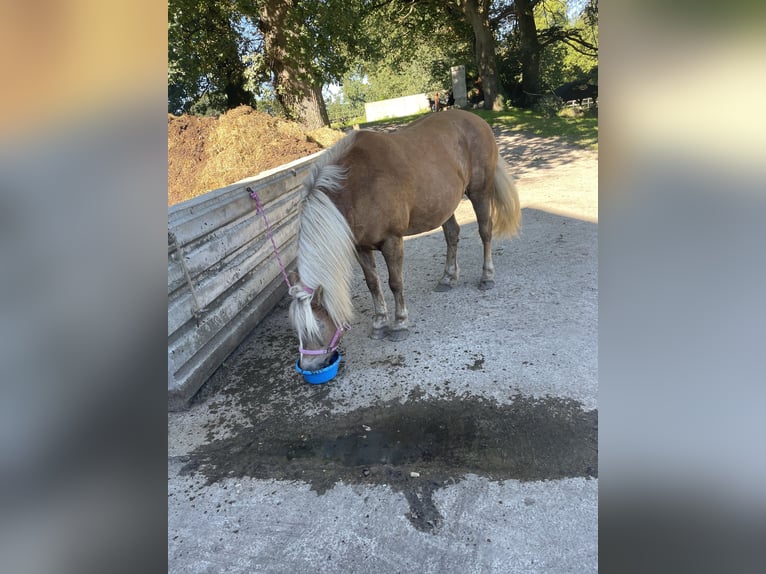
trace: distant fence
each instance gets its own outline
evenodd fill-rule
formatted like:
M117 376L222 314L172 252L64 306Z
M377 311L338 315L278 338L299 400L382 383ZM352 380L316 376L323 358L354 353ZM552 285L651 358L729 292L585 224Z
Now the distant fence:
M589 109L598 106L598 102L591 97L588 97L581 100L571 100L564 102L564 107L576 109Z
M185 409L193 396L244 338L265 316L287 291L261 216L256 213L255 204L246 191L248 186L257 191L263 203L284 263L289 266L296 256L297 209L301 183L321 152L171 207L168 211L168 409L175 410Z

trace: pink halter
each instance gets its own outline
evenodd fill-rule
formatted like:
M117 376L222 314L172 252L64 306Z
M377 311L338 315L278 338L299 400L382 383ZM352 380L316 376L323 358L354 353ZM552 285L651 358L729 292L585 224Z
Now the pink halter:
M299 335L299 353L303 355L318 355L329 354L337 350L339 345L339 341L344 331L348 329L349 325L338 325L331 341L325 349L319 349L313 350L304 348L302 340ZM308 298L314 293L315 289L309 287L302 283L290 287L290 292L291 296L301 299Z
M303 348L302 341L300 341L299 352L302 355L320 355L333 353L339 348L339 341L342 334L346 329L340 324L336 329L334 336L326 349L322 349L312 350Z

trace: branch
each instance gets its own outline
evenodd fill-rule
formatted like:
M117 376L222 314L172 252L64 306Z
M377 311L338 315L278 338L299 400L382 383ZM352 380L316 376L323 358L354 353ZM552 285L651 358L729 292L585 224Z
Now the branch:
M598 51L598 47L582 38L580 30L574 29L564 29L560 26L556 26L546 29L538 33L538 41L542 47L558 42L563 42L575 48L573 43L579 45L578 51L584 48L593 52L587 55L592 55ZM586 54L586 52L579 52Z
M502 9L497 12L490 17L490 24L493 29L496 29L498 24L516 13L516 8L514 3L506 6Z
M598 57L598 48L588 48L588 50L585 50L580 46L565 39L561 41L566 44L574 50L579 53L586 56L594 57Z
M491 26L494 28L502 21L511 17L518 19L518 14L521 9L517 6L517 2L514 0L495 11L489 18ZM528 0L529 9L533 10L543 0Z

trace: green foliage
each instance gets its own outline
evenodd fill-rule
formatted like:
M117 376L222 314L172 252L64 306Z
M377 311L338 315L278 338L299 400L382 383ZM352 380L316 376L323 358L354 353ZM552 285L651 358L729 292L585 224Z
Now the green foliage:
M292 24L299 32L294 38L297 44L293 45L295 59L310 70L312 78L320 84L327 84L340 81L348 69L354 52L366 53L370 49L368 40L360 34L360 20L364 2L349 0L303 0L290 9Z
M189 114L200 116L217 116L224 112L227 108L227 100L225 95L217 92L209 93L204 93L197 99L190 103L187 110Z
M541 54L541 85L547 90L552 90L567 82L585 79L598 64L598 56L574 41L562 41L546 45ZM547 0L536 7L536 20L539 29L549 29L555 26L560 27L565 31L577 32L584 40L596 46L598 45L598 30L597 13L594 14L590 3L586 4L580 13L571 23L568 19L567 13L572 0Z
M539 46L539 92L544 95L565 83L586 78L597 83L597 53L592 47L598 46L598 17L596 0L541 0L534 5L534 16ZM498 49L499 76L507 91L518 98L523 71L520 56L522 48L521 41L516 27L512 25L500 26ZM544 101L542 107L547 107Z
M562 55L563 80L557 86L567 82L582 79L588 79L591 83L598 84L597 70L598 62L598 56L573 44L564 43L559 45L565 49ZM590 2L572 23L571 27L579 31L583 39L598 47L598 16Z
M168 111L178 113L194 110L210 113L217 107L219 112L244 103L274 112L278 112L272 80L276 69L285 70L292 81L289 86L280 85L280 89L300 89L303 85L316 86L340 80L349 68L352 55L369 53L366 39L357 29L364 0L177 0L168 0ZM280 21L280 33L286 42L265 58L264 36L258 28L261 19L261 11L266 9L273 13L278 10L284 12L284 21Z
M343 93L334 96L325 91L327 111L333 121L363 117L365 102L419 93L441 92L443 97L451 87L449 67L460 64L466 65L468 89L477 72L473 33L460 3L430 0L168 0L168 110L175 113L215 114L245 102L273 114L283 113L273 83L275 72L273 54L265 58L264 36L258 28L264 8L284 10L285 20L281 30L286 38L281 65L290 78L311 86L341 84ZM596 46L598 41L597 0L538 0L533 2L540 41L540 91L546 92L566 82L589 77L597 82L597 55L577 43L579 37ZM500 91L512 96L520 84L522 69L514 0L478 0L482 10L489 6L489 20L495 32ZM294 89L282 81L279 90Z
M353 100L348 97L348 95L339 93L325 98L327 108L328 116L332 125L350 125L358 122L359 117L363 120L365 115L364 106L364 101L359 99Z
M414 6L407 6L406 11L401 4L395 2L387 5L380 11L370 14L362 24L362 28L368 36L370 48L366 53L358 56L353 65L342 80L342 94L329 99L327 105L331 121L338 122L353 118L364 117L364 103L422 93L432 94L438 90L444 98L451 87L450 67L459 64L470 64L472 57L469 43L462 30L444 25L444 14L438 9L416 11Z
M539 113L542 117L548 118L552 118L558 115L562 108L562 100L553 94L545 94L536 101L532 108L535 112Z
M253 95L243 89L247 64L242 59L252 48L252 40L246 34L246 22L239 3L232 0L169 0L168 7L168 111L175 114L196 110L206 113L220 112L239 105L253 103Z

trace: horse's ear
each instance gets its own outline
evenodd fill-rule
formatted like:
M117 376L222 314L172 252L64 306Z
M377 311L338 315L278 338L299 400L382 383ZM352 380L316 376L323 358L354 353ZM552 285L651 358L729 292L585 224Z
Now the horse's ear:
M298 271L291 270L288 275L290 285L296 285L300 282L300 278L297 272Z
M317 308L322 306L323 294L323 289L321 285L314 290L311 301L311 307Z

